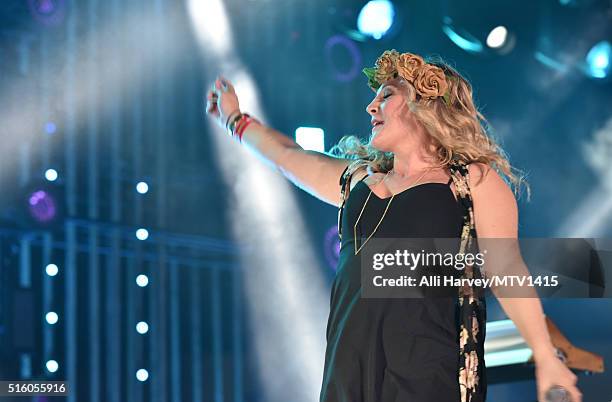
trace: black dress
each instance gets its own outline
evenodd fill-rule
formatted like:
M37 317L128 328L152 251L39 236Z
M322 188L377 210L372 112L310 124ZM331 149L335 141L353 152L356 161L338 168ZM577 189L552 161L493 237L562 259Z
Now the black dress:
M458 320L458 304L456 298L412 299L373 299L361 298L361 284L359 264L360 254L354 256L353 226L371 190L362 178L351 191L344 205L341 221L343 235L338 266L332 289L330 309L326 335L327 343L323 381L320 397L320 402L461 402L459 383L457 377L459 367ZM396 195L374 237L459 238L463 223L463 214L450 186L452 179L447 183L424 183L408 189ZM381 218L389 199L380 199L373 192L358 225L363 237L370 234ZM486 393L486 381L482 377L478 395L472 396L471 401L484 401Z

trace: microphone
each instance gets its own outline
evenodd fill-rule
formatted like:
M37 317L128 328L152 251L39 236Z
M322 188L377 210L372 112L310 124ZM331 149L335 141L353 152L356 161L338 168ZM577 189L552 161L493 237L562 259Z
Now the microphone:
M567 390L560 386L556 385L550 388L549 388L545 395L545 402L572 402L571 396Z

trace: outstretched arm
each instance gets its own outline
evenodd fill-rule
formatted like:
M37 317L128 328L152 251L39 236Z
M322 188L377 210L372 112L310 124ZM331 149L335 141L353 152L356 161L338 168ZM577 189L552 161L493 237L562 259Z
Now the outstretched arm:
M536 377L538 392L538 400L543 401L545 392L554 385L560 385L569 391L575 402L581 401L581 394L576 385L577 378L556 356L546 325L544 313L540 300L535 292L529 297L503 297L493 289L503 309L507 315L515 324L521 334L533 351L536 368ZM474 165L469 165L470 185L473 199L476 230L479 238L488 239L504 238L509 239L518 239L518 210L516 200L510 188L495 171L480 164L481 169ZM507 261L504 263L511 272L523 272L528 274L528 270L520 256L520 250L510 247L507 252L501 253L500 257ZM499 244L491 240L489 244ZM507 244L514 244L510 240Z
M339 158L320 152L305 150L291 138L272 128L256 122L252 122L246 128L242 136L242 142L248 149L274 166L287 178L294 184L321 200L335 206L339 206L340 200L340 190L339 177L351 160ZM227 117L240 111L237 95L232 85L229 81L220 77L215 81L216 91L208 90L206 112L215 119L218 124L225 129L225 124Z

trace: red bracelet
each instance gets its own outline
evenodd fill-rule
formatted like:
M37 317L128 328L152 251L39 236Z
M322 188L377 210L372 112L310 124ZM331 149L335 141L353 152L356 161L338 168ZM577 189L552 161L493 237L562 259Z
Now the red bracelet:
M242 141L242 137L247 126L254 121L255 121L252 117L248 116L238 130L237 130L240 142Z
M242 115L241 117L236 124L234 128L233 136L237 138L238 138L239 142L241 142L242 137L241 133L241 129L242 127L246 122L248 118L248 115Z
M256 119L252 117L248 114L244 113L236 123L234 127L234 130L233 135L238 137L239 142L242 142L242 137L247 126L254 121L259 123L259 120Z

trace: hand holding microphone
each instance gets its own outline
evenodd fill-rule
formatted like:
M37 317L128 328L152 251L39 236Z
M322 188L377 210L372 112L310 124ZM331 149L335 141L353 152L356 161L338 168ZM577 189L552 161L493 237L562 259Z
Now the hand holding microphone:
M545 395L545 402L574 402L571 397L570 393L564 388L560 386L556 385L550 388L549 388Z
M576 386L577 380L577 376L560 359L553 348L550 352L537 354L535 357L535 370L538 393L538 402L582 402L582 394Z

